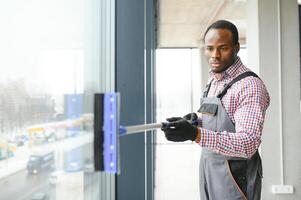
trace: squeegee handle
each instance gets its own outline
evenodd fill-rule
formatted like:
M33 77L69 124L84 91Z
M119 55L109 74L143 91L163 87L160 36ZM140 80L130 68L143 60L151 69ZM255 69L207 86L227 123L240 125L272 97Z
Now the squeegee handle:
M126 135L136 133L147 131L158 129L160 129L162 127L162 123L153 123L149 124L137 125L123 127L122 125L119 130L120 135Z
M120 136L125 135L136 133L147 131L153 130L160 129L163 127L161 126L168 127L169 125L168 121L163 123L154 123L138 125L129 126L123 127L125 126L120 126L119 131ZM192 123L193 125L197 125L197 121L193 121Z

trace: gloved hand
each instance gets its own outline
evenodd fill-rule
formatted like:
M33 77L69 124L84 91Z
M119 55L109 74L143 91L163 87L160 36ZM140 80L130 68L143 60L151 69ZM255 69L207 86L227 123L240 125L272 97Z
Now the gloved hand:
M169 141L180 142L189 140L193 141L196 139L197 133L197 127L193 125L188 121L185 119L181 118L177 118L173 117L174 118L169 118L166 120L170 122L168 123L163 123L163 125L161 129L165 134L165 136Z
M182 117L175 117L167 118L166 120L169 122L177 121L181 119L184 119L188 121L192 124L197 125L197 123L198 117L196 113L189 113L185 115L181 118Z
M197 119L198 121L198 117L196 113L188 113L190 114L186 114L186 115L182 117L187 120L188 120L191 124L196 125L198 124Z

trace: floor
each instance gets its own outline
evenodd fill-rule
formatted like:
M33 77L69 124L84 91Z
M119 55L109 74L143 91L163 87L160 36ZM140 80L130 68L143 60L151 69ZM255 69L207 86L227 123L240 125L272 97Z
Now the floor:
M181 200L185 199L194 200L199 200L199 191L198 187L199 183L198 168L201 149L197 144L193 143L170 143L160 143L156 145L156 158L155 181L155 200Z

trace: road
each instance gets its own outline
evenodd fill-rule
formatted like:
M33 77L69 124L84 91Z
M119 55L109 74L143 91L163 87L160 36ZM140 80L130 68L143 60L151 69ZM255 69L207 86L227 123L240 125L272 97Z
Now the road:
M55 149L56 159L55 167L45 168L43 172L34 175L32 174L28 174L25 166L20 170L7 176L0 179L0 200L30 200L33 194L40 192L46 193L51 200L55 199L56 191L56 186L49 183L49 177L52 172L58 169L61 170L67 169L70 164L78 161L82 163L86 159L85 157L91 154L91 145L89 142L90 138L86 136L83 137L81 136L77 138L72 138L50 144L40 145L39 148L51 148ZM83 170L81 168L77 170ZM68 173L71 175L73 173Z
M48 191L48 195L52 196L49 182L47 181L50 173L52 173L50 169L42 173L35 175L28 175L26 170L24 170L20 171L13 175L1 180L0 185L0 190L1 194L0 196L0 200L25 200L30 199L33 194L37 192L44 191Z

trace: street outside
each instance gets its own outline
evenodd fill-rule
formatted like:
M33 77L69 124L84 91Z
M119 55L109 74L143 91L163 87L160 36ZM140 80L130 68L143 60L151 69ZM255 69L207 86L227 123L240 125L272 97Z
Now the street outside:
M84 187L90 187L88 186L84 186L84 178L85 172L84 172L86 156L91 156L92 152L91 142L93 141L92 134L82 132L75 137L67 138L66 139L34 146L30 147L26 144L17 148L13 157L0 161L0 183L1 191L0 200L20 200L43 199L51 200L58 199L70 199L74 200L79 199L84 199ZM34 174L28 173L26 167L27 163L32 152L38 149L39 151L53 149L55 156L55 165L44 169L40 173Z

